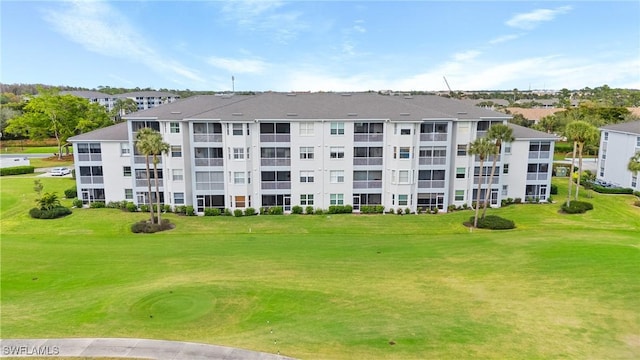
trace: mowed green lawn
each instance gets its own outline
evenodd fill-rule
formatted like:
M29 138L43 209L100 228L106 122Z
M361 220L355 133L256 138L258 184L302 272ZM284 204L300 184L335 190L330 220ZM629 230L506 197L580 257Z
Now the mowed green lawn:
M514 220L519 228L509 231L468 230L461 223L474 214L470 211L433 215L389 215L259 216L243 218L166 216L178 226L174 230L152 235L130 234L129 225L148 216L107 209L75 209L72 215L58 220L33 220L26 213L34 205L33 177L1 178L1 229L2 235L1 338L82 337L133 337L200 342L244 348L308 359L543 359L553 358L588 359L631 359L640 357L640 208L632 206L633 196L593 194L594 210L584 215L558 215L558 204L520 205L489 211ZM44 178L45 191L56 191L60 194L74 183L70 179ZM565 180L556 199L561 201Z

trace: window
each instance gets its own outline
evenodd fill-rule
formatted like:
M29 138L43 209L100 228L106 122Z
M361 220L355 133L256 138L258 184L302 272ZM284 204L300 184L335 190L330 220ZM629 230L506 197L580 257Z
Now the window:
M176 192L175 194L174 192L174 204L179 205L184 204L184 193L180 192Z
M171 157L175 157L177 158L182 157L182 154L181 145L172 145L170 149L171 151Z
M637 176L632 176L631 181L631 187L634 188L637 186Z
M312 147L300 147L300 159L313 159L314 157L314 148Z
M511 145L510 143L506 143L505 146L505 154L511 154Z
M467 145L465 144L460 144L458 145L457 146L457 156L466 156L467 154Z
M232 134L235 135L243 135L243 124L232 124Z
M331 135L343 135L344 133L344 122L331 122Z
M314 182L314 171L310 171L304 170L306 171L300 171L300 182L303 183L310 183Z
M131 171L131 167L129 166L124 166L123 169L123 176L126 177L131 177L132 173Z
M330 147L330 158L335 159L340 158L344 158L344 147Z
M300 205L305 206L313 206L314 204L314 195L312 194L301 194L300 197Z
M244 196L235 196L234 200L236 208L245 208L246 206L246 197Z
M330 173L330 182L333 183L343 183L344 181L344 170L331 170Z
M233 148L233 159L237 160L244 159L244 148Z
M408 195L406 194L401 194L399 195L398 196L398 206L407 206L408 204Z
M608 132L604 132L604 141L608 141Z
M173 169L172 172L172 180L175 181L183 181L184 176L183 175L183 169Z
M410 157L410 147L400 147L399 154L399 158L402 159L409 159Z
M406 184L410 182L409 179L409 170L400 170L398 173L398 182Z
M121 156L129 156L130 154L130 150L129 143L120 143L121 152Z
M405 128L401 129L400 134L403 135L410 135L411 133L411 129L403 129Z
M301 136L313 136L314 134L314 123L310 122L299 123L300 129L300 131L299 132Z
M133 200L133 189L124 189L125 193L125 199L128 200Z
M459 179L464 179L466 174L466 169L463 167L460 167L456 168L456 178Z
M233 175L233 183L236 184L244 184L245 182L245 173L243 172L234 172Z
M170 133L180 133L180 123L176 122L170 122Z
M508 194L508 185L503 185L502 188L502 196L507 196Z
M503 167L503 174L508 174L509 172L509 164L504 164Z
M330 194L330 205L344 205L344 194Z
M636 147L640 147L640 137L637 137L636 140Z
M464 201L464 196L465 190L455 190L455 196L454 200L457 201Z

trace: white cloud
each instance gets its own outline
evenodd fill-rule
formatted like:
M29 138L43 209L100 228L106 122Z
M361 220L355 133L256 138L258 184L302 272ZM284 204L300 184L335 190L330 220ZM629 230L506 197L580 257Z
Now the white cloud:
M540 22L550 21L554 19L559 15L569 12L573 8L570 6L563 6L555 9L539 9L531 11L532 12L518 14L506 21L506 25L512 27L530 30L536 27Z
M176 81L181 83L185 79L197 82L204 82L196 71L188 68L177 61L169 59L159 54L145 43L143 36L129 24L124 16L111 7L106 2L98 1L92 2L76 0L64 3L67 7L60 10L51 10L45 13L45 18L53 27L57 31L77 43L83 46L89 51L112 57L130 60L147 66L159 73L170 76L177 76Z
M231 73L259 73L263 72L267 65L266 63L260 60L250 59L235 59L216 57L212 57L207 58L207 63L213 66L227 71Z
M463 62L464 61L469 61L474 59L478 57L481 53L480 51L473 50L469 50L464 52L454 54L453 58L454 58L455 61Z
M490 40L489 43L489 44L494 45L514 40L519 38L522 35L513 34L508 35L500 36Z
M250 31L263 32L269 32L273 40L280 43L285 43L297 37L299 32L306 30L308 27L300 18L302 13L290 11L280 11L285 5L283 1L251 0L241 0L226 2L221 10L227 21L235 22L241 27Z

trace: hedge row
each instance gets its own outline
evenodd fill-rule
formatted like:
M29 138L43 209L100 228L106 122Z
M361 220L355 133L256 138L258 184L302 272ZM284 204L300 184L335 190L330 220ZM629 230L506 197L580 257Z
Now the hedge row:
M36 167L32 166L16 166L18 167L14 167L2 168L0 170L0 176L17 175L34 173Z
M132 225L131 230L134 233L153 233L166 230L172 229L173 225L167 219L163 219L161 224L152 224L146 220L138 222Z
M488 215L483 218L478 218L477 228L484 228L488 229L499 230L514 229L515 225L514 221L510 220L494 215ZM469 222L473 224L475 217L471 217Z
M633 194L634 190L631 188L623 188L605 187L595 184L591 184L590 188L596 192L606 194Z

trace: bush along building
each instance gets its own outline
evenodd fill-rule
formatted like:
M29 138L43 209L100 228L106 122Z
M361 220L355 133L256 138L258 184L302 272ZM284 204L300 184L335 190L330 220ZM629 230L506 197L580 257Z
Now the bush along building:
M193 205L197 214L203 214L206 208L235 209L281 207L288 213L295 205L325 210L334 205L351 205L356 213L364 206L380 205L387 209L446 211L449 206L472 205L476 200L480 170L483 174L480 202L489 190L491 206L500 206L502 200L519 198L523 201L545 201L549 196L555 136L511 124L515 141L503 144L491 188L488 180L492 162L485 160L482 170L477 157L468 155L469 143L485 135L492 125L508 123L508 115L466 104L460 101L432 95L407 96L370 93L262 93L255 95L210 95L189 97L160 107L129 114L126 122L73 137L69 141L73 144L78 195L85 204L97 201L131 201L139 205L149 204L145 158L135 148L136 133L145 126L159 131L171 150L160 158L158 178L152 180L153 188L158 181L161 202L172 206Z

